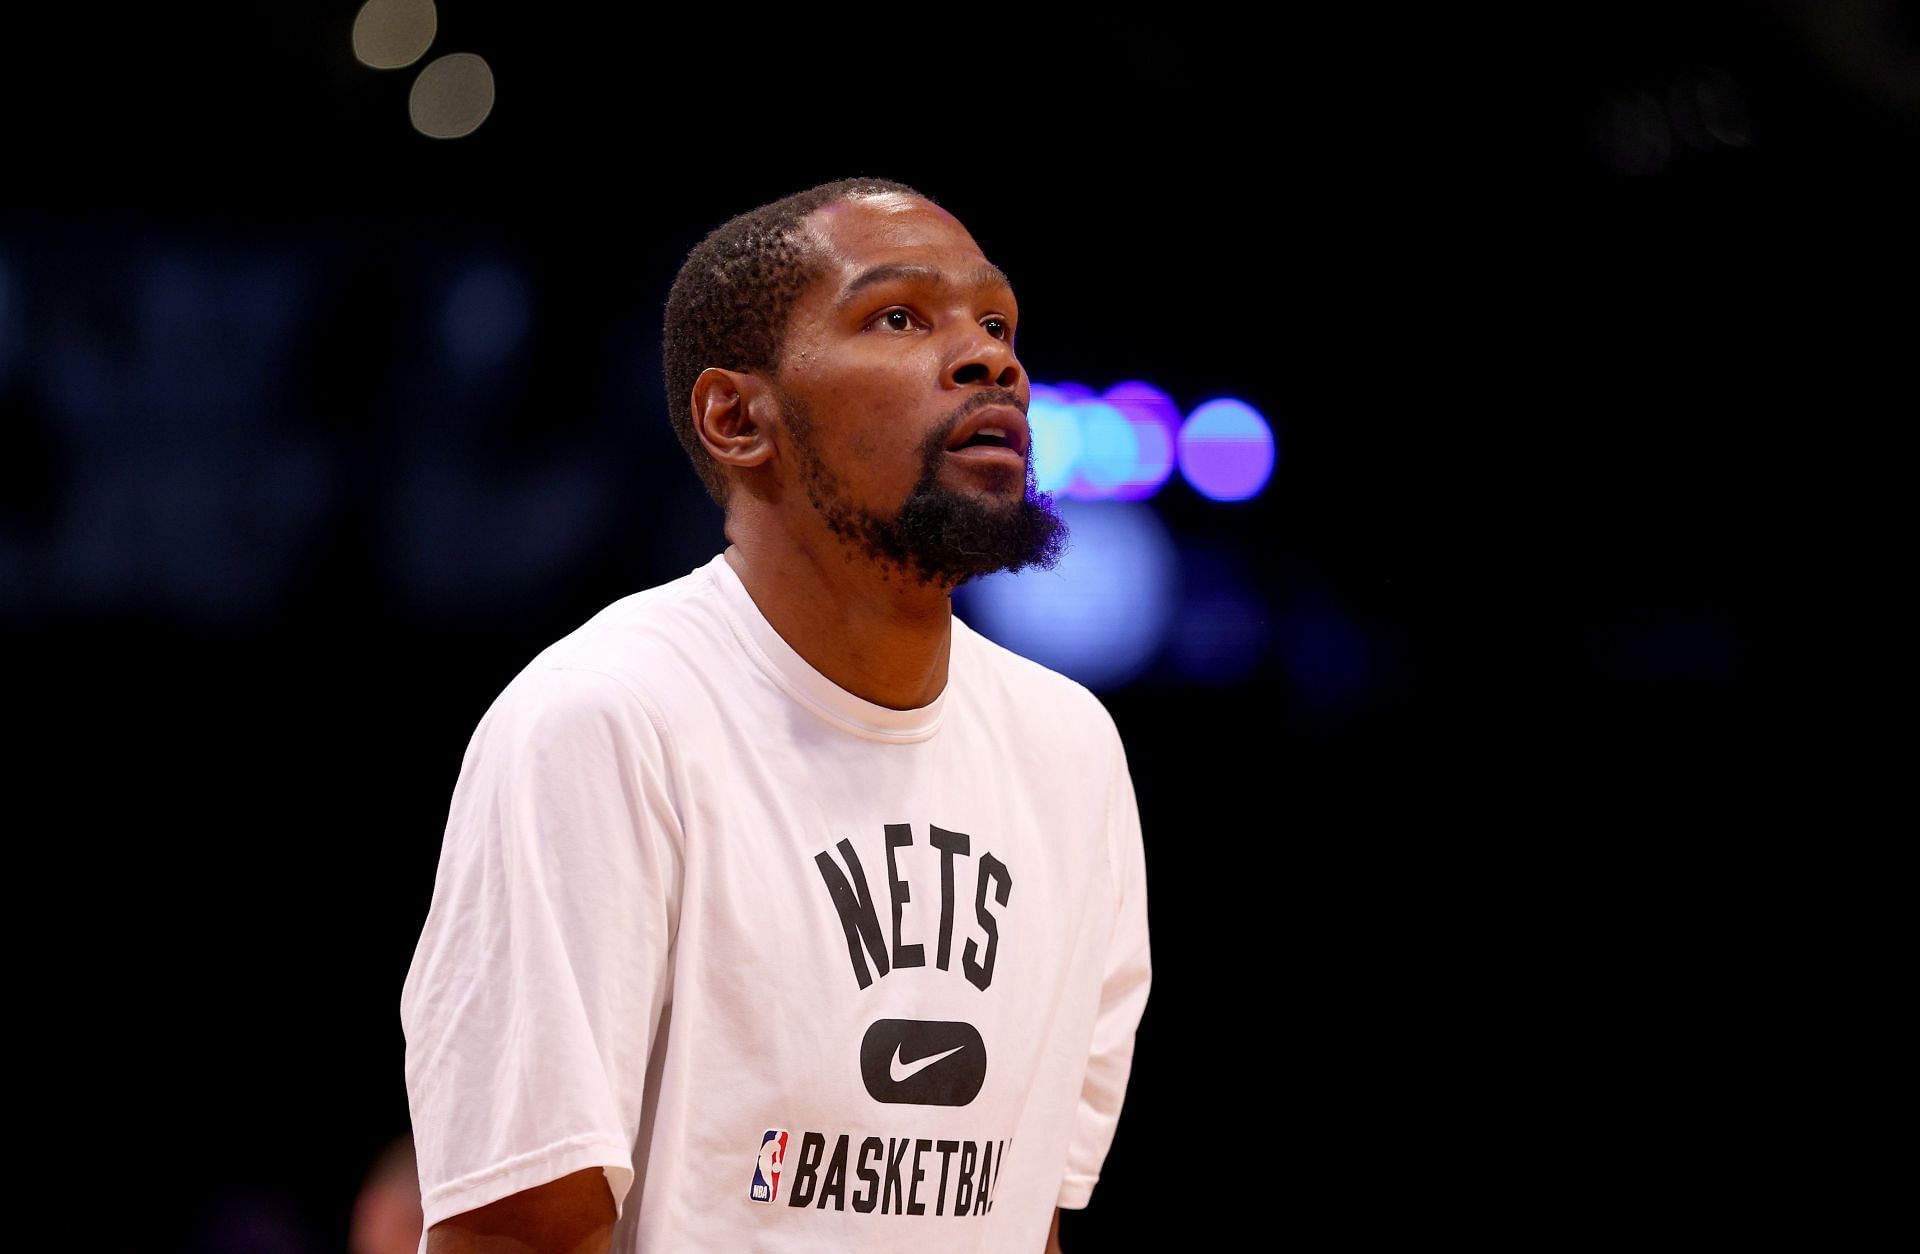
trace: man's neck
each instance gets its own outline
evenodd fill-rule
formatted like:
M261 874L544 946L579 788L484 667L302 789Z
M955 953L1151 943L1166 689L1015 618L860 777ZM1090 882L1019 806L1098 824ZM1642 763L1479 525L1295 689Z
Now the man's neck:
M785 532L773 529L729 527L731 543L724 555L769 624L804 660L843 689L872 703L894 709L915 709L931 703L944 690L948 676L952 621L950 593L859 557L849 562L846 550L830 534L810 545Z

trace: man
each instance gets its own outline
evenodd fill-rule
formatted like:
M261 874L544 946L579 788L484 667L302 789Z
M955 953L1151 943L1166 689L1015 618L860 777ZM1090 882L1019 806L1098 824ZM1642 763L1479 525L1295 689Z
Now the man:
M682 578L616 601L535 658L502 692L476 728L456 783L430 911L402 995L406 1066L430 1254L470 1251L1057 1251L1058 1208L1086 1206L1115 1129L1150 977L1143 852L1130 775L1112 719L1085 688L980 637L951 615L950 589L974 575L1054 563L1064 532L1048 498L1034 491L1013 289L956 219L910 187L845 179L746 213L713 232L686 260L668 302L664 344L675 429L726 517L727 550Z

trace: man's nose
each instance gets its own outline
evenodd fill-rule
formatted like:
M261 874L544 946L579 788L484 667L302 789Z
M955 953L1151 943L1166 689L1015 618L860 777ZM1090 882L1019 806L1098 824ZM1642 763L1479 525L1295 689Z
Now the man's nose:
M981 328L968 337L961 350L949 364L946 372L950 386L962 386L987 384L1014 391L1022 380L1023 370L1010 344Z

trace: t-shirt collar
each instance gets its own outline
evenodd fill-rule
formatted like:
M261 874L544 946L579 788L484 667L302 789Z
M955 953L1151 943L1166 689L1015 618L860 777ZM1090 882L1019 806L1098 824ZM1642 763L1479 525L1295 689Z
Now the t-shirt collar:
M928 739L939 727L960 659L962 631L954 630L947 685L926 706L901 710L872 703L842 688L799 655L766 619L723 553L716 555L704 568L716 586L737 638L756 663L789 695L821 717L859 735L873 739L907 742Z

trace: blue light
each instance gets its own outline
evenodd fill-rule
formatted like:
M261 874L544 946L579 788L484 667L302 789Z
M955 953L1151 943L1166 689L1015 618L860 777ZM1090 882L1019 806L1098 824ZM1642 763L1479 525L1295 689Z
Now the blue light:
M1274 437L1263 416L1241 401L1221 398L1198 407L1183 425L1179 409L1164 391L1144 381L1132 380L1113 385L1102 395L1079 383L1034 384L1029 418L1033 437L1033 462L1037 487L1062 499L1138 501L1156 495L1179 464L1193 487L1212 500L1235 501L1256 495L1270 478L1275 461Z
M1178 437L1180 468L1190 484L1205 497L1221 501L1245 500L1257 494L1269 480L1275 461L1274 437L1261 414L1239 400L1223 399L1203 403L1190 414Z
M1079 424L1070 399L1052 387L1036 384L1031 388L1031 400L1027 415L1031 433L1032 449L1031 453L1037 489L1043 492L1055 492L1065 488L1073 479L1081 448Z
M1096 500L1109 497L1133 475L1139 455L1139 442L1132 426L1118 409L1097 400L1084 399L1076 402L1073 409L1079 423L1081 454L1076 466L1077 472L1068 494L1080 500Z
M962 586L956 593L956 611L965 622L1006 647L1098 690L1120 686L1145 670L1164 643L1174 615L1180 584L1177 554L1162 522L1149 506L1127 503L1062 501L1059 508L1070 529L1069 548L1054 571L1033 570L992 576Z

